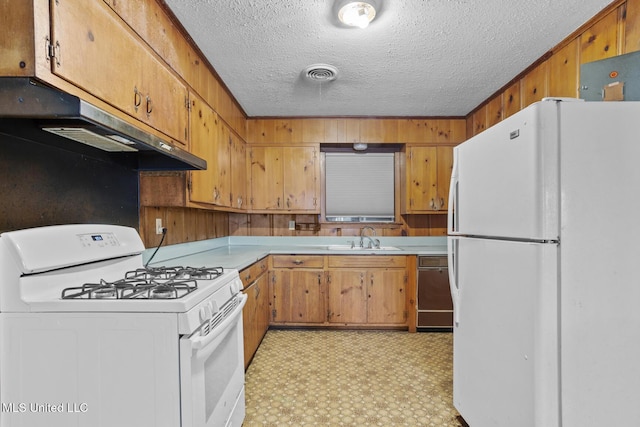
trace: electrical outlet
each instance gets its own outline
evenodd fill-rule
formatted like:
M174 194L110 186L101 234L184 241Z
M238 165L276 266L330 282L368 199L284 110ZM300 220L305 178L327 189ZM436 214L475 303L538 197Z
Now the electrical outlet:
M290 220L289 223L289 230L295 230L295 220Z
M163 229L162 220L161 218L156 218L156 234L159 235L163 233Z

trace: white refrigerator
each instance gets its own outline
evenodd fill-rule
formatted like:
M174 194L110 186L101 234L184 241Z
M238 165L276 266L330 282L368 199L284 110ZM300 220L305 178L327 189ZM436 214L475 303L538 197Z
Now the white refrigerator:
M534 104L456 147L451 184L449 215L449 271L454 310L453 379L453 403L470 427L592 427L640 425L640 102L587 102L569 99L548 99Z

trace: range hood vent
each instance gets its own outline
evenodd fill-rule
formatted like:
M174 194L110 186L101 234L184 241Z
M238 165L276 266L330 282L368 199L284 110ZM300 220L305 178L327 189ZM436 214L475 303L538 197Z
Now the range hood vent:
M150 133L145 132L123 120L76 97L41 84L28 78L10 77L1 77L0 82L0 133L51 145L89 155L94 154L98 157L125 163L133 168L141 170L190 170L207 169L206 161ZM68 143L59 143L62 137Z

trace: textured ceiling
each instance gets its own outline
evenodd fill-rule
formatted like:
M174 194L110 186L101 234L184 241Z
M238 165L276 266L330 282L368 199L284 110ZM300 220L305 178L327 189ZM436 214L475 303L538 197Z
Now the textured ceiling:
M379 4L379 14L367 29L341 27L335 17L336 0L164 0L250 117L285 116L464 116L609 4L612 0L376 0ZM337 80L320 83L303 78L303 70L315 63L330 64L338 69Z

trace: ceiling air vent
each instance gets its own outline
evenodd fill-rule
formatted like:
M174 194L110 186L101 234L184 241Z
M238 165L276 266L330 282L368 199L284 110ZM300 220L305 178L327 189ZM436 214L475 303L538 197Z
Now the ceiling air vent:
M336 79L337 75L337 69L331 65L323 64L315 64L308 67L305 71L305 76L309 79L313 81L323 82L332 81Z

